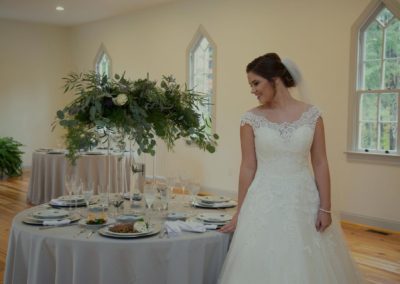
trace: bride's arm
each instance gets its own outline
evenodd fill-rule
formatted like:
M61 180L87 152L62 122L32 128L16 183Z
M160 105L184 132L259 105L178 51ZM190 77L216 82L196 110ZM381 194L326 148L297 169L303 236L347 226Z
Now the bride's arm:
M257 167L257 163L255 151L254 137L254 133L252 128L249 124L244 124L240 129L241 150L242 154L242 159L240 167L239 180L238 204L237 211L233 218L231 222L221 228L220 231L226 233L235 231L236 226L237 218L239 214L242 204L247 193L248 188L253 180Z
M320 205L316 222L316 229L322 232L332 223L330 211L331 207L330 180L329 170L326 152L325 140L324 127L322 117L318 118L316 125L313 142L311 148L311 161L320 198Z

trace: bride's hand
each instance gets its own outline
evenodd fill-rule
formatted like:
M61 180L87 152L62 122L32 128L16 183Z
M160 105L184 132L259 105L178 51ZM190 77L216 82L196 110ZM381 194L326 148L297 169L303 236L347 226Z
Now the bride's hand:
M315 226L317 231L322 233L325 229L331 225L332 221L331 214L326 212L320 211L319 210Z
M238 214L236 213L232 218L232 220L227 224L220 228L218 231L224 233L231 233L235 231L237 223L237 218Z

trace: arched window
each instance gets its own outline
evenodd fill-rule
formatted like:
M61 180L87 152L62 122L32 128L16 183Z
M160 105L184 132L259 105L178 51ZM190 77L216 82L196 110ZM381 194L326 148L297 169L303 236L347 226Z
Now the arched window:
M400 157L399 128L400 68L400 20L399 15L400 11L399 4L390 0L373 1L353 29L353 39L357 44L353 44L353 62L355 66L352 71L353 78L351 83L350 102L352 117L349 148L351 153L359 153Z
M206 117L212 118L212 120L207 122L209 131L215 130L216 118L215 107L216 99L215 95L216 57L216 46L204 28L200 26L189 46L187 51L188 65L188 82L189 88L205 96L207 103L205 107L200 108L200 112Z
M102 75L107 75L109 78L111 75L111 59L103 44L100 47L95 60L95 69L96 73Z

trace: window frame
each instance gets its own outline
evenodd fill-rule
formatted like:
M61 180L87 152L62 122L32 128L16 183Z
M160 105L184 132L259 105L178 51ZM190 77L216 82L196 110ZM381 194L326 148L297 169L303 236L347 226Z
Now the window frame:
M391 89L373 90L370 92L378 95L378 101L381 93L387 93L392 91L398 94L397 138L397 151L386 153L382 151L374 151L366 152L358 149L359 137L359 120L361 95L369 90L360 89L365 86L358 86L361 81L363 66L362 54L364 45L363 41L364 39L363 33L385 6L396 18L400 19L400 4L394 0L373 0L367 7L353 25L351 32L351 43L350 66L349 104L348 109L349 117L348 122L347 157L351 160L365 162L392 164L400 165L400 93L398 89L390 90ZM379 116L377 122L377 128L379 128Z
M210 97L211 106L209 108L209 114L211 118L211 126L210 131L214 133L216 132L216 112L217 94L216 90L217 72L216 74L217 68L216 69L217 61L217 47L215 43L209 34L201 24L198 29L195 33L186 50L186 71L187 77L186 81L189 88L191 88L192 84L192 51L198 46L200 42L203 37L207 39L213 50L212 55L212 62L213 60L212 69L212 94Z
M108 78L111 78L112 74L112 61L111 57L106 48L104 44L102 43L99 48L94 60L94 69L97 75L98 73L98 67L103 56L104 55L106 55L109 61L108 75L107 73Z

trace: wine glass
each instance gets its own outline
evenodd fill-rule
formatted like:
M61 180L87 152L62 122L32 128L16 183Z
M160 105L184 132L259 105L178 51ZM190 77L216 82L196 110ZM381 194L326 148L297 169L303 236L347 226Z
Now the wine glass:
M67 192L69 197L68 201L69 207L70 212L72 209L71 205L72 201L72 195L75 182L75 179L73 175L65 175L65 188Z
M110 195L110 201L114 208L114 214L113 212L114 217L118 216L119 214L119 209L123 203L124 202L123 193L114 193Z
M201 188L200 183L197 181L190 181L187 187L188 191L189 190L191 197L191 205L194 206L195 201L196 203L196 198Z
M82 191L85 201L87 209L87 212L89 212L89 207L90 201L93 195L94 191L94 186L93 182L88 182L86 186L87 187L83 187Z
M75 185L72 187L72 191L75 196L75 210L77 209L77 205L80 193L82 192L83 188L83 182L80 178L79 181L77 181Z
M109 203L109 197L107 188L109 187L105 186L104 187L99 184L98 186L99 202L103 215L105 215L105 211L109 210L108 209Z
M156 198L156 192L155 194L154 184L148 184L150 185L146 185L144 191L144 197L146 205L146 208L151 209L154 202Z

